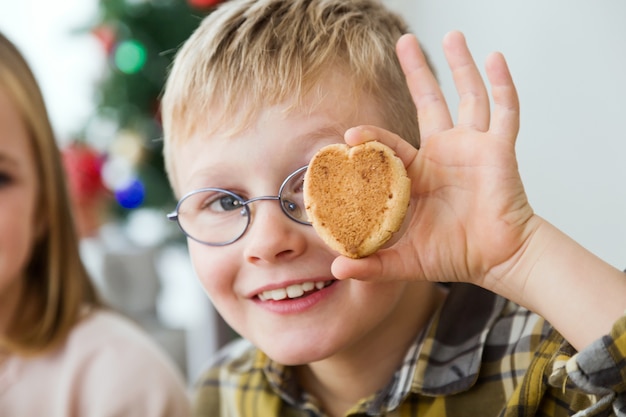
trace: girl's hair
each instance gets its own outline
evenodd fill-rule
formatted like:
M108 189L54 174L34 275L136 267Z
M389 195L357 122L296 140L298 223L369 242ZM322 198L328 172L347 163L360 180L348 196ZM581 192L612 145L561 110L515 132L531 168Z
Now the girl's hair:
M408 29L404 21L376 0L232 0L224 3L202 21L199 27L178 52L167 82L162 102L162 111L166 168L171 177L173 168L170 147L190 136L198 128L230 132L245 128L260 108L294 99L300 100L315 92L316 85L333 71L342 71L351 78L353 96L347 98L342 105L358 107L358 93L368 93L375 99L387 123L402 137L417 147L419 142L416 110L395 52L395 43Z
M39 184L39 193L37 203L38 217L45 220L45 229L35 243L24 276L25 284L18 304L23 311L15 312L7 333L0 342L0 347L21 354L34 354L56 346L63 341L76 323L80 320L85 308L101 306L101 302L80 258L77 235L75 231L60 153L53 132L40 88L25 59L13 43L0 33L0 88L7 93L17 109L29 134L30 146L33 150L35 168Z

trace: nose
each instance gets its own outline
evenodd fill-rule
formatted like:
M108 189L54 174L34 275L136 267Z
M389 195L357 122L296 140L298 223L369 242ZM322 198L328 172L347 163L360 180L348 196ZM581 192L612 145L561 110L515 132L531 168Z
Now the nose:
M251 211L251 221L246 233L242 238L245 247L244 254L246 261L257 264L270 264L292 259L303 253L306 247L306 231L307 226L296 223L285 215L280 206L280 201L273 201L256 201Z

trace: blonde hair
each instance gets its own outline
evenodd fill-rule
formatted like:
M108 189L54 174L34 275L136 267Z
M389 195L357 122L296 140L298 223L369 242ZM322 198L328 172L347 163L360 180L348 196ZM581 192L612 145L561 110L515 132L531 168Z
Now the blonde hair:
M231 131L244 128L260 108L306 97L329 72L341 70L349 74L352 82L353 97L348 97L345 105L358 106L357 94L365 92L374 97L388 124L402 137L417 147L419 142L416 110L395 53L395 43L400 36L408 31L404 21L376 0L232 0L225 3L205 18L177 54L167 81L162 101L162 116L164 132L164 154L166 167L171 180L173 168L171 145L184 142L200 126L210 131L225 130L224 126L232 126Z
M18 305L30 310L14 314L7 333L0 342L0 347L19 354L34 354L56 346L64 340L72 328L80 319L84 307L101 305L95 290L81 261L78 246L78 239L74 226L60 153L53 132L40 88L26 61L17 48L4 36L0 33L0 86L8 95L16 107L28 131L39 185L38 206L38 218L45 219L45 228L34 245L25 273L25 285Z

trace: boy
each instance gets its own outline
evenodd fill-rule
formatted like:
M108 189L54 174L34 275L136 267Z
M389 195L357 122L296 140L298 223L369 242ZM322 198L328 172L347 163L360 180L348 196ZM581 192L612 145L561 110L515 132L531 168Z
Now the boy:
M196 403L197 416L335 416L358 415L423 416L570 415L582 409L589 415L625 414L626 282L622 273L592 255L531 211L518 173L514 150L519 118L517 95L503 57L493 53L485 64L495 106L490 114L489 96L460 32L447 35L443 46L461 98L456 126L417 42L399 18L372 0L236 0L225 3L208 17L179 52L168 81L163 100L166 163L171 183L180 202L170 217L187 233L191 257L202 285L221 315L243 337L222 351L199 382ZM405 164L412 183L411 202L403 230L387 248L359 261L338 256L323 244L298 206L302 168L324 144L346 142L351 145L375 139L392 147ZM283 200L284 189L293 196Z

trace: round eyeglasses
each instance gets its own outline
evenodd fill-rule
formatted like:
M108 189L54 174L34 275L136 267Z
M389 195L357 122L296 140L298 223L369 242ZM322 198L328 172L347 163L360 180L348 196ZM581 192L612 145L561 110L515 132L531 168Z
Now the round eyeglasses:
M303 192L304 175L308 166L303 166L292 173L285 179L281 185L277 196L261 196L247 200L231 191L218 188L204 188L190 192L180 199L174 211L166 215L168 220L177 222L183 233L195 241L212 246L223 246L233 243L243 236L251 221L251 212L249 204L261 200L274 200L279 201L281 209L288 218L300 224L311 225L304 207Z

